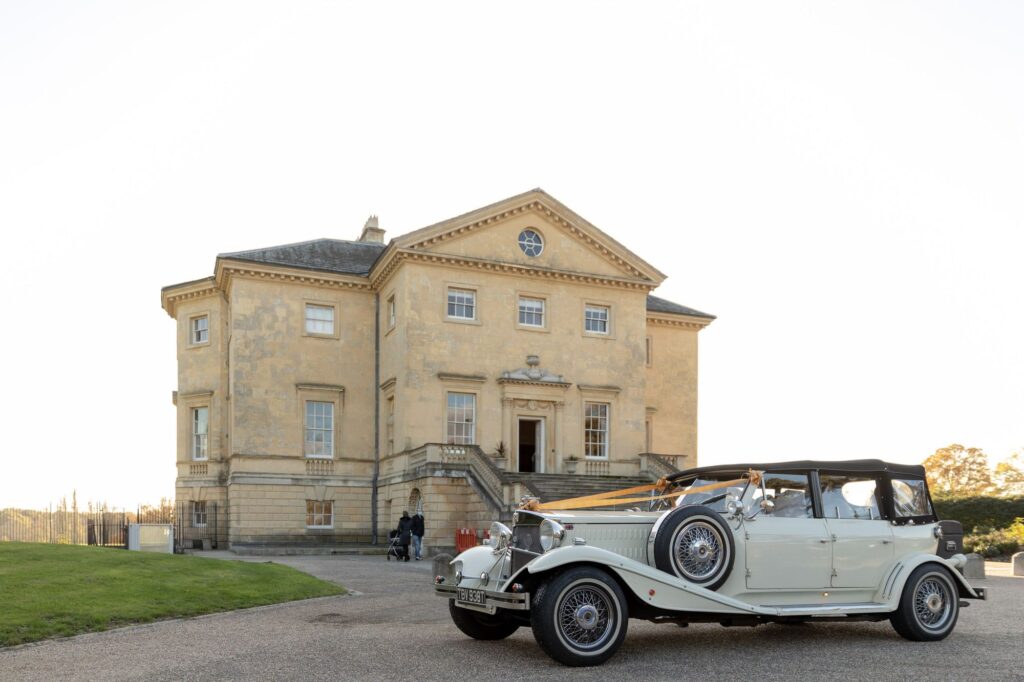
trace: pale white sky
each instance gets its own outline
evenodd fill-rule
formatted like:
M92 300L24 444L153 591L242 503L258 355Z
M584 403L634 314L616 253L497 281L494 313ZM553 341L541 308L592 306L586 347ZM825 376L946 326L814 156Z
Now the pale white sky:
M700 462L872 456L914 462L952 441L982 448L995 460L1024 445L1024 287L1021 283L1024 152L1024 4L1012 2L580 3L58 2L7 0L0 4L0 226L6 258L0 273L3 300L0 505L42 506L77 487L79 497L132 506L174 493L175 325L159 306L159 287L211 274L216 253L322 237L355 239L369 212L394 236L539 185L671 276L658 295L720 316L701 336Z

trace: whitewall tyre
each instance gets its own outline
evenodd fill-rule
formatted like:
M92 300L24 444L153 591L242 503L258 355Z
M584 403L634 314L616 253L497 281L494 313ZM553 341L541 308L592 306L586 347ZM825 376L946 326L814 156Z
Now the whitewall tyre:
M725 583L731 572L735 554L734 538L728 525L718 513L708 507L696 505L677 508L668 512L660 524L654 541L654 557L657 568L694 584L713 590Z
M955 627L959 613L959 592L954 579L947 568L937 564L929 563L918 567L910 576L905 586L897 609L890 617L890 621L896 631L904 638L914 641L936 641L946 638Z
M628 606L624 593L615 579L605 571L589 566L580 566L556 575L541 585L534 595L531 611L531 624L536 641L549 656L563 665L577 667L600 665L617 651L625 637L628 625Z

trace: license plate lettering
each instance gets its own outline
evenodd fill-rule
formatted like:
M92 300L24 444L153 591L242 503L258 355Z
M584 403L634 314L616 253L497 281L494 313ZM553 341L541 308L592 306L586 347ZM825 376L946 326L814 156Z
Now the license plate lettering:
M464 588L457 588L457 601L469 604L480 605L486 605L486 596L483 590Z

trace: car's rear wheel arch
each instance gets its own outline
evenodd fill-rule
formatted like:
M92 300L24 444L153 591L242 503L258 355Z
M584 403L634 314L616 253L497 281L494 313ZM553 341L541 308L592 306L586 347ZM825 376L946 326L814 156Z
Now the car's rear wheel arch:
M902 587L896 610L891 613L890 622L899 635L912 641L938 641L948 636L954 629L959 617L959 603L962 587L949 567L940 563L928 561L915 567Z

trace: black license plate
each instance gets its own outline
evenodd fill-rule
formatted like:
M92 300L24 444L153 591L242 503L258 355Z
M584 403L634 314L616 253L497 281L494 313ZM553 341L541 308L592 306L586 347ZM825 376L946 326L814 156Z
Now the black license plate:
M486 596L483 590L464 588L457 588L457 601L468 604L479 605L486 605Z

